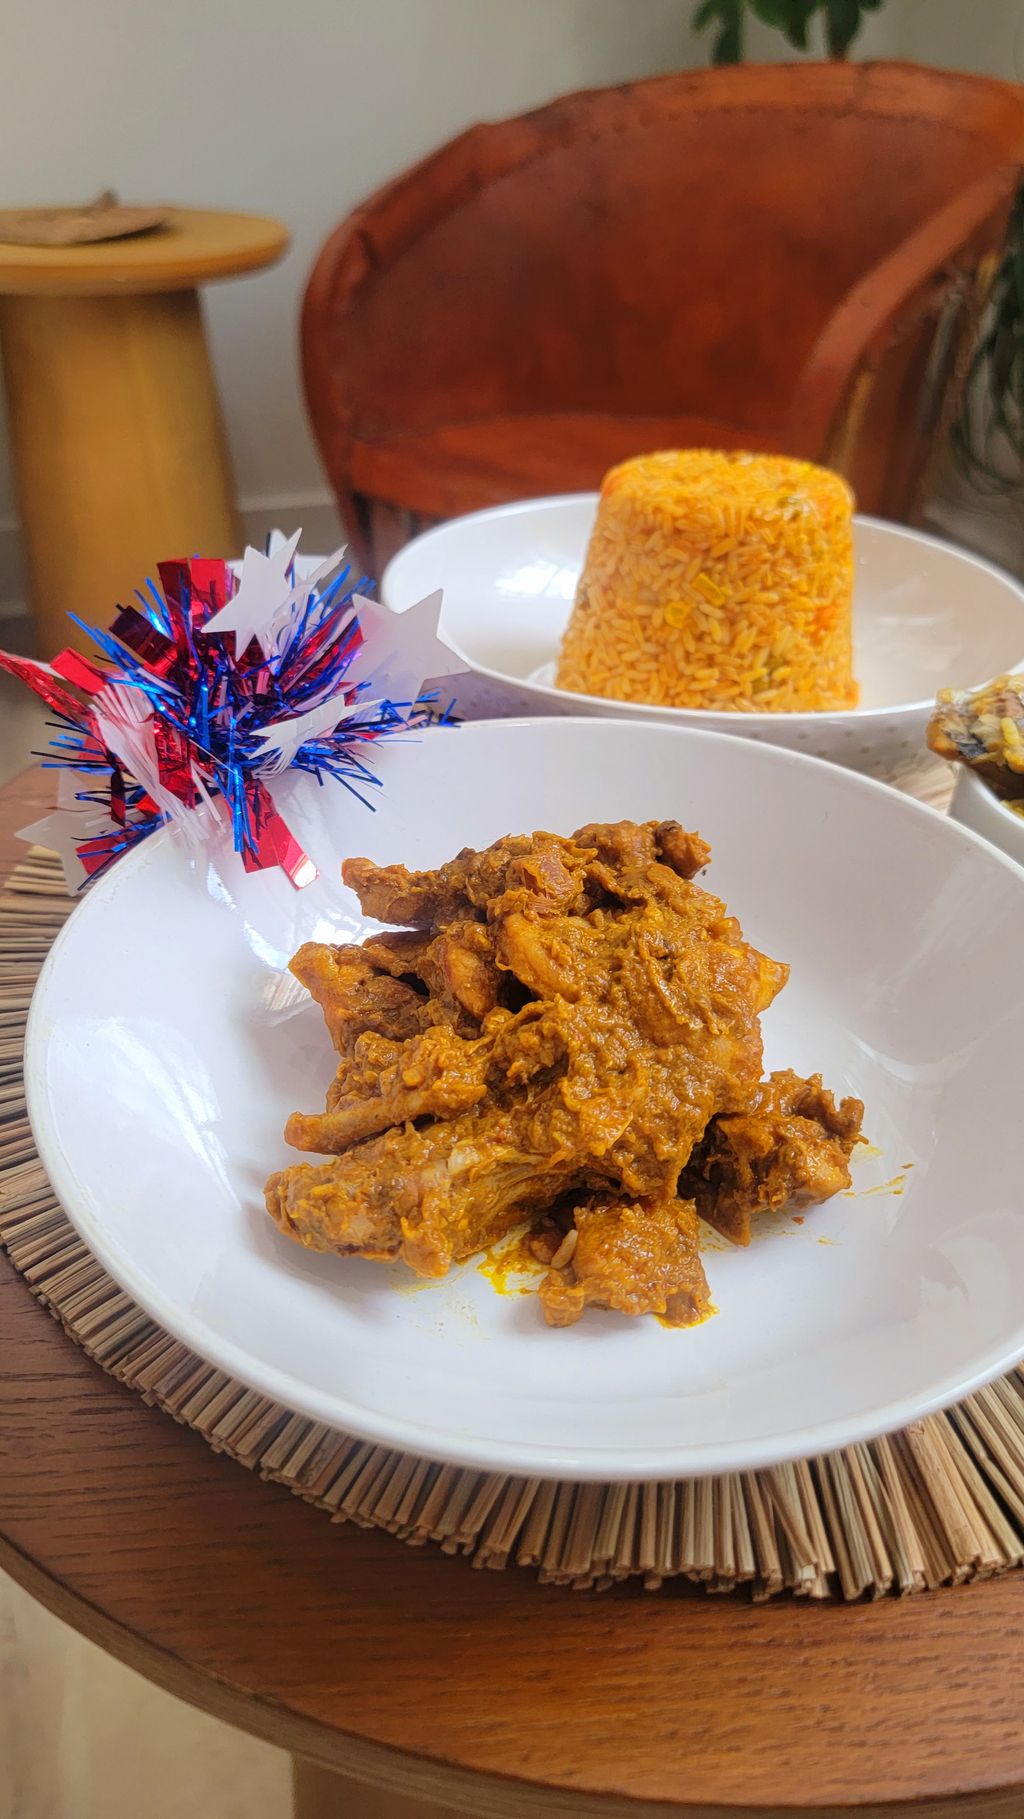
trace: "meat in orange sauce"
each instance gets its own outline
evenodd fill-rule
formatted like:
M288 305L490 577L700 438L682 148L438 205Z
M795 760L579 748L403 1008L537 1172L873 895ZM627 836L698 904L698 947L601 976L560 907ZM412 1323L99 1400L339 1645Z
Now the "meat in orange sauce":
M267 1182L267 1207L281 1229L311 1249L403 1261L423 1276L438 1276L527 1220L546 1228L550 1266L539 1293L549 1323L570 1325L590 1304L688 1325L707 1313L708 1291L698 1251L698 1214L745 1243L751 1216L787 1197L822 1198L849 1183L848 1161L863 1111L857 1100L835 1107L819 1082L777 1075L763 1084L760 1016L786 981L788 968L751 948L723 904L693 880L711 857L705 843L675 822L584 826L568 839L545 833L505 838L484 852L465 851L433 873L351 859L342 870L367 914L404 927L351 948L308 944L291 967L319 1003L340 1063L322 1115L294 1114L285 1134L294 1147L333 1159L286 1169Z

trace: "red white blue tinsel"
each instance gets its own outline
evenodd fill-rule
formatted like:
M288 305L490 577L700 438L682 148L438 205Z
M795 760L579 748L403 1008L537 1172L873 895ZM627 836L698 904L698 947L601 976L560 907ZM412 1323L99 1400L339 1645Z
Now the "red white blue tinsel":
M310 882L317 873L274 802L274 779L290 769L341 784L365 803L380 783L372 768L374 743L432 722L450 723L452 707L424 685L452 674L458 666L438 634L439 593L398 615L355 590L341 550L321 564L296 557L298 534L272 538L266 555L249 548L240 564L196 558L159 563L160 587L151 582L105 631L77 623L99 647L96 659L68 648L47 665L0 652L0 667L21 678L46 702L54 715L54 736L42 762L59 770L58 810L22 834L60 851L70 889L80 888L159 827L173 823L192 844L202 844L227 821L234 847L249 872L280 865L296 887Z

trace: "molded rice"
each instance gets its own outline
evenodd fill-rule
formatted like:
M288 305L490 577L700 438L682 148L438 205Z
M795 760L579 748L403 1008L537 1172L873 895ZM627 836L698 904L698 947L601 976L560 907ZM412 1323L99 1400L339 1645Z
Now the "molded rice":
M688 450L656 453L627 461L608 472L557 671L557 686L576 692L673 707L770 712L848 709L858 701L852 666L853 496L841 477L812 463L774 455Z

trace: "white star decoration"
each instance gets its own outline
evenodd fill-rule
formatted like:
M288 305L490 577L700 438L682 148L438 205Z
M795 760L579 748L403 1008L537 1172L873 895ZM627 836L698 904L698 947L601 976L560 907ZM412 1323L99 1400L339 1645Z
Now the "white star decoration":
M295 584L267 623L263 649L266 654L277 648L285 632L302 616L313 593L327 591L323 585L344 558L347 546L343 545L331 555L324 559L296 557L294 566ZM328 643L334 643L345 629L352 616L351 608L347 613L339 613ZM275 548L275 541L271 539L271 553Z
M372 677L375 697L395 701L415 700L426 679L442 679L461 670L439 628L442 594L440 590L401 612L359 594L353 597L351 613L358 613L364 640L355 660L351 680L359 674ZM204 634L234 632L238 651L255 638L267 656L272 654L283 629L302 611L313 589L320 588L345 555L344 547L323 560L297 558L294 587L289 588L287 576L302 531L285 540L278 532L271 537L267 556L248 546L239 569L239 589L225 607L202 627ZM330 730L330 721L319 718L305 737ZM351 615L339 615L334 636L342 634ZM282 722L262 734L270 746L269 734L294 723Z
M102 812L94 817L82 812L57 810L49 815L17 832L15 837L54 853L60 858L68 896L75 896L88 875L76 851L77 845L103 832L110 825Z
M444 638L439 625L443 595L440 589L401 612L358 595L353 598L364 639L358 658L359 667L373 679L374 695L397 702L416 700L426 679L441 679L465 670L464 660L457 658Z
M77 855L76 846L109 830L110 822L102 807L76 802L77 788L87 786L84 779L62 769L58 774L57 807L47 816L17 832L16 838L56 853L60 859L69 895L76 895L87 876L86 869Z
M257 740L263 741L266 755L274 754L273 761L269 768L271 775L288 769L300 747L307 741L330 733L345 721L363 714L372 705L361 700L347 706L335 697L301 715L274 723L255 734Z
M365 678L373 683L373 702L361 698L348 707L334 698L302 715L273 723L258 734L269 757L273 753L273 773L287 769L302 743L330 732L345 720L367 714L382 701L413 702L420 696L425 683L464 672L464 667L445 642L439 626L442 596L440 590L401 612L357 594L352 601L353 613L357 614L364 639L345 681L348 687ZM332 558L328 567L322 565L303 584L307 588L335 565L338 558ZM337 634L344 630L352 615L340 619Z
M275 546L270 554L266 556L251 546L247 547L242 562L238 589L230 601L201 628L204 635L232 631L235 635L237 652L241 653L255 636L266 656L273 651L276 634L272 627L286 600L290 602L292 595L287 574L301 535L301 530Z

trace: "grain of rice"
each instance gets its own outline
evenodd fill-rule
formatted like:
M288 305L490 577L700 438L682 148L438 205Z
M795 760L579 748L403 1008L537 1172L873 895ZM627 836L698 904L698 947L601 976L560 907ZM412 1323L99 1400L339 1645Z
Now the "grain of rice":
M574 1255L579 1235L577 1227L572 1227L566 1234L551 1260L551 1269L557 1269L566 1267Z
M853 498L842 478L811 463L778 456L691 450L656 453L625 462L605 476L592 537L559 660L557 683L564 689L616 699L712 710L783 711L839 710L856 705L857 689L852 670Z

